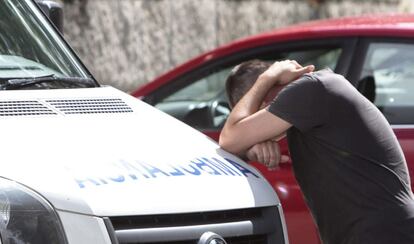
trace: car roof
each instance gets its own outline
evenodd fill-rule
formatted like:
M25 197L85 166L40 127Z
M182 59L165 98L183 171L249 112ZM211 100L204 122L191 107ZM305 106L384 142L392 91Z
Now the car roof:
M278 36L286 38L300 34L310 35L315 32L317 35L330 36L368 35L372 36L381 35L379 36L389 35L397 35L397 36L410 34L412 36L414 29L414 15L400 15L394 14L392 15L370 15L355 17L349 17L333 19L328 19L306 22L290 26L253 36L249 38L245 38L244 41L251 39L269 38L271 36Z
M335 37L357 36L386 37L414 37L414 15L391 14L393 15L368 15L356 17L350 17L312 21L302 23L266 32L237 40L234 41L198 56L175 68L153 80L153 81L142 86L132 93L135 96L144 96L148 93L180 75L189 71L203 64L235 52L254 47L276 43L297 40L302 40L317 39Z

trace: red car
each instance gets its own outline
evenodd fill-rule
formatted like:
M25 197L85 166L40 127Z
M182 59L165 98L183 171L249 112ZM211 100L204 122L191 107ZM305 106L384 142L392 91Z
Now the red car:
M183 64L136 90L133 95L198 129L217 141L220 131L230 111L227 102L224 89L224 83L230 69L240 62L251 59L260 59L272 61L284 59L293 59L304 65L313 64L319 69L328 67L344 76L381 110L392 126L404 151L411 177L414 177L414 15L394 15L390 16L370 16L314 21L285 28L239 40L206 53ZM320 243L317 230L308 211L292 172L290 164L283 165L277 171L269 171L263 166L256 164L274 188L281 199L285 214L290 242L294 244L313 244ZM288 154L286 141L281 141L281 149L284 154Z

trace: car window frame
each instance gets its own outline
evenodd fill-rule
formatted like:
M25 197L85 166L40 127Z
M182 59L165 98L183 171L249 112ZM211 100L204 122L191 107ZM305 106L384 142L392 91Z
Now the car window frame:
M69 43L64 36L64 34L50 21L48 16L41 8L39 4L36 4L34 0L27 0L32 3L33 10L37 11L42 18L41 18L45 25L53 34L60 43L61 45L65 47L65 48L73 59L85 73L85 74L88 78L92 79L96 86L99 87L101 86L90 70L88 68L79 56L77 52L75 50Z
M319 37L322 39L315 39L295 41L275 43L249 48L229 54L224 57L220 57L201 64L196 68L173 79L166 84L160 87L154 92L147 95L143 100L149 104L154 105L162 100L166 97L193 82L213 73L219 68L235 66L241 62L246 60L258 58L258 53L263 54L271 52L276 52L279 50L285 52L308 50L312 48L341 48L342 51L339 57L337 65L334 72L344 75L347 75L353 56L353 51L357 42L357 38L353 37L341 37L327 38Z

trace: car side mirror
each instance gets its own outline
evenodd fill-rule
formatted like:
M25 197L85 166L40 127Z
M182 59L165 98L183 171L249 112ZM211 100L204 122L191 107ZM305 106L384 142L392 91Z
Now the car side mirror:
M35 2L37 3L40 8L44 13L61 33L63 34L63 10L62 5L58 3L51 0L36 0Z

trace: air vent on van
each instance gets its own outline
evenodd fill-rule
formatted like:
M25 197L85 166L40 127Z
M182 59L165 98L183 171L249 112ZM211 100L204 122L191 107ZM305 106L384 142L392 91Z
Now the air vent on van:
M85 114L108 113L129 113L134 111L124 102L120 99L114 98L105 98L101 99L86 99L50 100L45 101L61 112L65 114Z
M57 113L43 105L40 102L36 101L0 101L0 116L23 116L44 115L56 115Z

